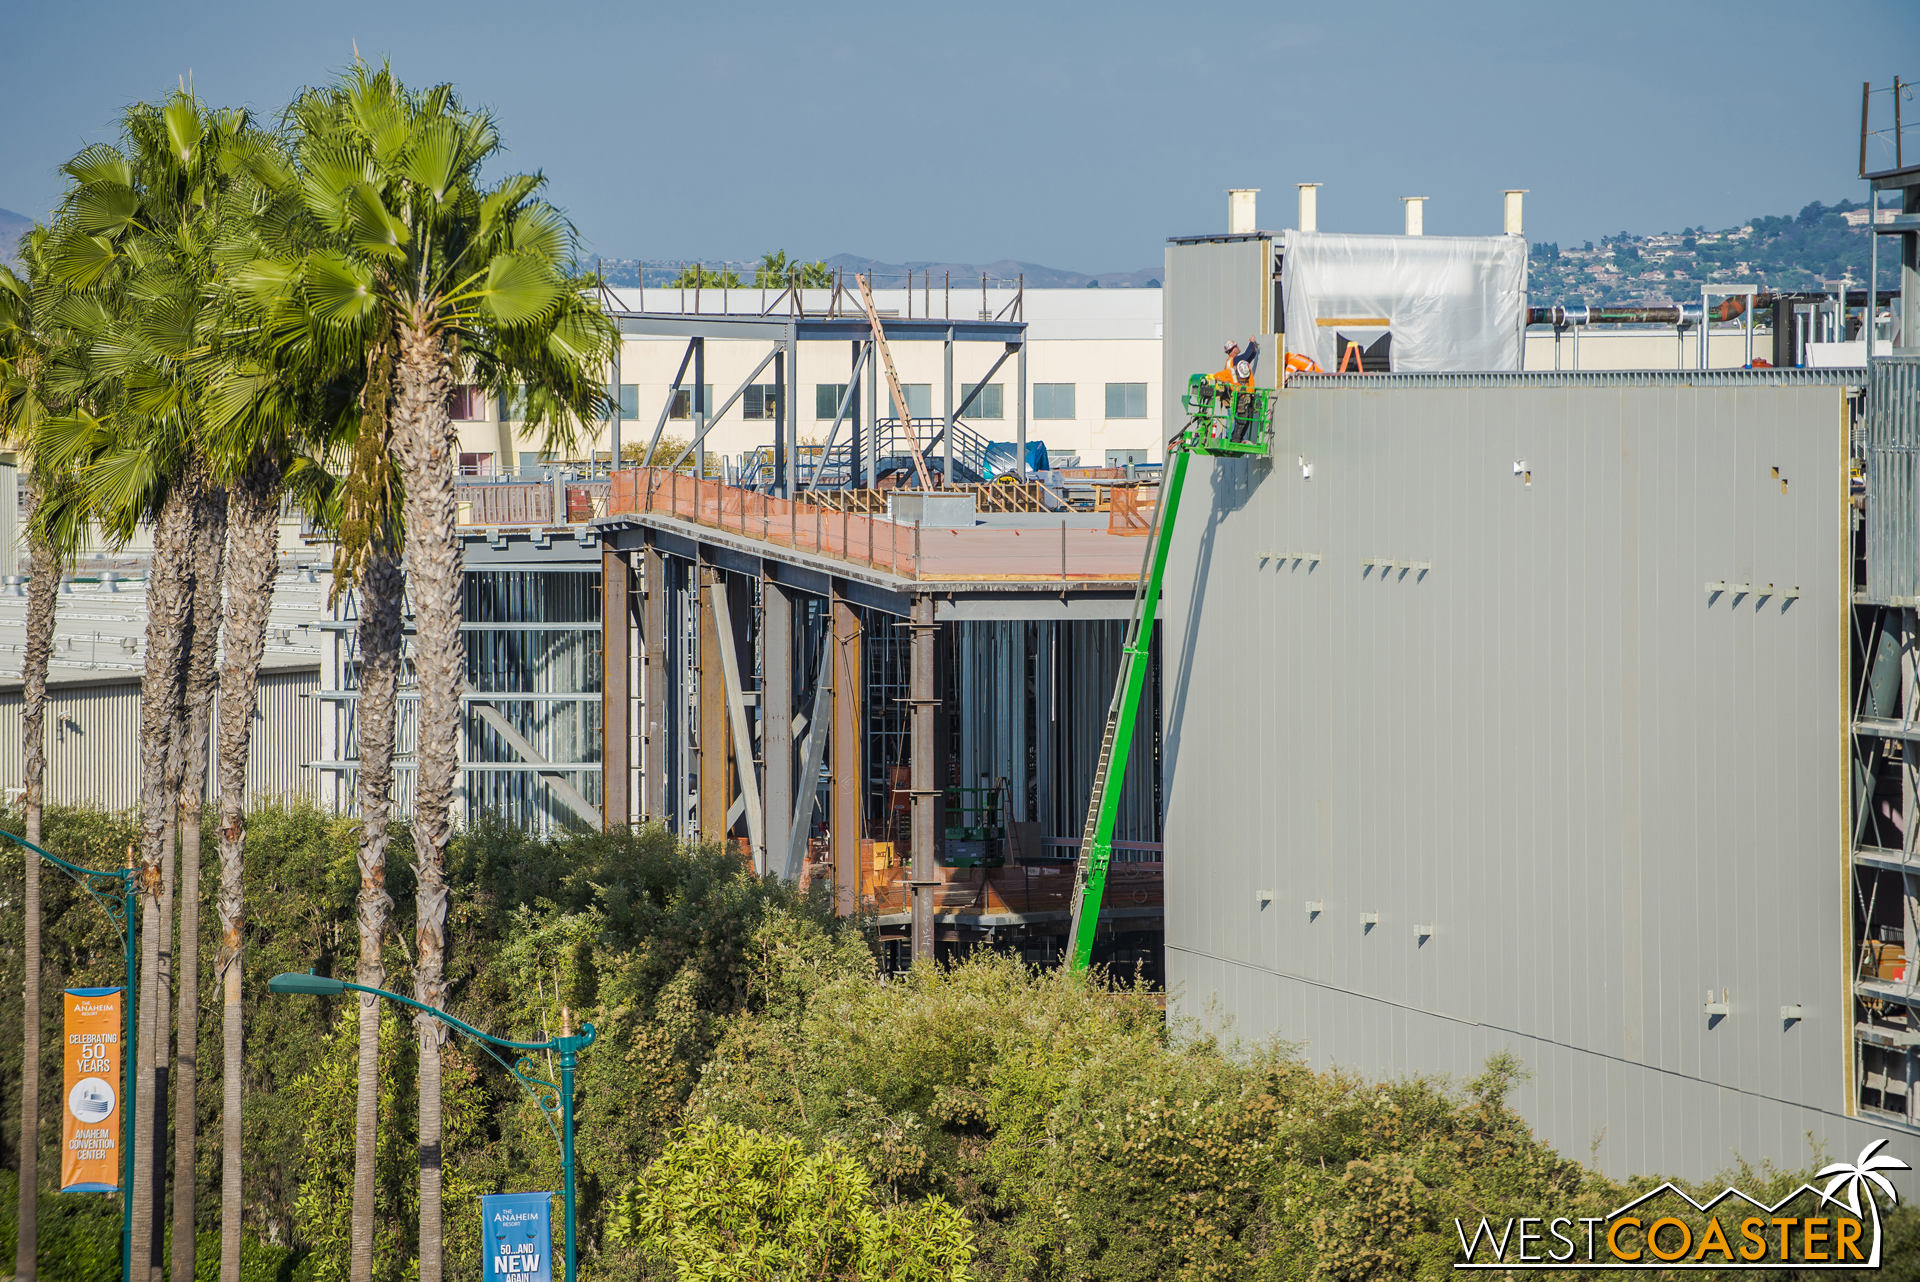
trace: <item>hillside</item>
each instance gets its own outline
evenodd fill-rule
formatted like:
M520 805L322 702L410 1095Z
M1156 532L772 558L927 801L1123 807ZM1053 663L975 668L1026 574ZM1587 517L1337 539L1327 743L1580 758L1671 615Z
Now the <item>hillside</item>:
M1870 253L1865 203L1844 201L1830 206L1815 200L1793 216L1761 216L1734 227L1711 231L1702 226L1642 236L1627 233L1564 249L1556 242L1536 242L1530 248L1530 295L1536 306L1563 303L1666 303L1678 298L1697 299L1704 283L1755 283L1764 290L1809 291L1837 288L1842 278L1854 286L1864 286ZM1882 268L1894 248L1882 245Z
M8 210L0 208L0 260L10 265L17 265L18 259L15 250L16 242L32 225L32 220Z
M1004 288L1023 276L1026 285L1036 288L1158 288L1160 271L1157 267L1138 271L1088 274L1007 259L984 264L931 262L889 263L842 253L823 260L829 268L841 271L850 285L854 273L867 273L875 288L898 288L904 286L910 270L917 288L930 272L934 289L939 289L950 274L954 288L978 287L981 276L986 275L995 288ZM629 287L639 284L643 263L634 259L606 259L598 262L608 284ZM692 260L646 260L644 264L645 284L650 287L662 285L675 278ZM732 269L743 281L753 281L758 259L704 262L708 270Z

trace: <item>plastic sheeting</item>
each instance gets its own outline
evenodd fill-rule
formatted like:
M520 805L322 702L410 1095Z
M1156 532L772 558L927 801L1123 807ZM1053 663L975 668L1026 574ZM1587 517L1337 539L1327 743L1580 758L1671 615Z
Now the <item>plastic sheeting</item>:
M1467 237L1387 236L1288 231L1285 236L1282 282L1287 351L1307 354L1329 373L1340 368L1340 335L1368 350L1389 333L1392 372L1509 371L1520 369L1526 297L1527 245L1521 236Z

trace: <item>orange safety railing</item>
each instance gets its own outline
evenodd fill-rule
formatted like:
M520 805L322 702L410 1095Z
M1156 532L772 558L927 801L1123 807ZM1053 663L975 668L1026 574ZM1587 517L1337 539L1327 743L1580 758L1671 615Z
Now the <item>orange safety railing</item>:
M919 528L878 517L834 509L825 505L785 499L665 468L622 469L612 475L607 515L636 514L660 515L913 579L919 578Z

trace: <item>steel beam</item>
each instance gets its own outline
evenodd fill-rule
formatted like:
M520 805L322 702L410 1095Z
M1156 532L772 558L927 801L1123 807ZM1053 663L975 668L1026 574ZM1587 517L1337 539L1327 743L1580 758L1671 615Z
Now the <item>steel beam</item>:
M728 597L732 589L731 580L721 580L708 586L724 691L738 793L744 800L749 839L757 871L763 874L768 870L764 820L754 760L752 733L747 716L740 653L746 648L744 635L736 631Z
M669 418L673 402L681 386L688 364L693 358L699 342L698 338L690 340L668 392L660 415L648 444L647 452L640 461L641 466L655 464L654 454L664 427Z
M795 795L786 860L786 878L797 883L801 875L808 844L820 770L831 734L834 645L830 636L822 647L821 660L816 673L810 717L807 722L799 784ZM796 715L790 726L800 721ZM830 800L834 794L830 787Z
M627 826L631 817L631 727L632 723L631 672L630 563L627 553L609 550L602 553L603 594L602 607L602 699L603 827L608 830Z
M521 735L499 711L487 703L475 702L468 705L492 728L509 747L535 770L560 802L588 825L598 827L602 821L602 815L571 784L563 775L570 767L548 762L525 737ZM607 776L603 768L603 788Z

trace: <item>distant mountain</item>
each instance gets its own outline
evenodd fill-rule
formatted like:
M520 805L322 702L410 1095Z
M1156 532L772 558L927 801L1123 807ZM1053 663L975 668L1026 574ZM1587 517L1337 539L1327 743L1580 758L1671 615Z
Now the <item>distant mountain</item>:
M1039 288L1081 288L1086 287L1117 288L1159 287L1161 270L1155 267L1139 271L1086 274L1012 260L1000 260L985 264L930 262L888 263L842 254L825 260L828 266L850 273L867 273L875 285L902 287L910 270L917 279L928 275L936 288L949 276L956 287L970 281L976 285L984 273L991 283L1004 284L1023 278L1025 283Z
M16 242L32 225L32 220L5 209L0 209L0 260L12 266L18 264L18 257L15 251Z
M828 267L842 271L848 280L856 273L867 273L875 288L902 288L911 271L915 288L922 288L924 278L935 288L943 288L950 276L953 288L977 287L984 273L993 289L1005 288L1023 278L1025 284L1040 288L1159 288L1161 269L1093 274L1072 272L1014 260L1002 260L985 264L929 262L886 263L843 253L824 260ZM643 271L645 286L663 286L695 260L596 259L608 285L630 287L640 284ZM744 281L753 281L758 259L702 261L708 271L730 269Z

